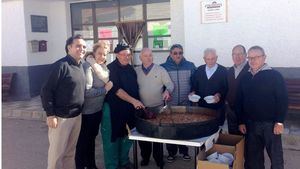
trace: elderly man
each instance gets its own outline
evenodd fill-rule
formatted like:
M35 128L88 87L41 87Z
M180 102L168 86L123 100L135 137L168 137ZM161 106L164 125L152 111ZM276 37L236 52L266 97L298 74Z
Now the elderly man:
M162 66L167 70L175 87L170 101L170 105L176 106L179 105L187 105L189 104L188 99L188 95L191 89L191 77L196 68L194 64L193 63L186 60L183 56L183 47L179 44L174 44L170 49L170 54L165 63L160 66ZM188 154L188 148L187 146L167 144L167 148L169 155L167 158L168 162L172 162L176 159L175 158L179 147L179 153L182 154L183 160L190 160L191 158Z
M116 55L116 60L109 64L108 68L110 72L109 78L113 85L111 89L108 93L106 98L106 102L103 106L103 119L101 128L103 143L105 166L106 169L114 169L118 168L125 169L131 169L132 166L129 160L129 151L132 145L132 141L128 140L127 125L131 130L135 125L135 118L134 114L136 109L140 108L144 108L144 106L139 100L139 90L137 81L137 77L136 73L134 69L129 63L131 59L131 54L128 46L123 44L118 44L114 51Z
M246 51L245 47L241 45L236 45L232 50L232 58L234 65L230 67L227 73L228 87L228 93L226 99L228 103L226 114L227 114L228 130L229 133L232 134L240 135L241 133L239 132L237 119L235 111L235 106L236 94L237 88L240 82L241 77L242 77L247 73L249 69L249 65L246 59L247 54Z
M153 57L152 52L149 48L145 48L141 50L140 58L142 65L136 68L138 84L139 86L139 92L141 99L143 103L149 110L153 109L157 109L161 108L165 100L170 100L170 93L173 93L174 86L166 70L162 67L153 63ZM139 145L141 150L142 161L141 162L141 166L145 166L148 165L150 157L152 150L152 143L148 142L139 141ZM161 161L162 155L160 151L160 144L156 143L153 143L153 158L155 159L157 166L163 165L163 161Z
M81 61L86 51L86 44L81 35L75 35L75 36L68 38L66 42L65 48L67 55L61 59L52 64L50 75L41 89L41 98L43 107L47 114L48 136L49 140L48 163L48 169L58 169L62 168L75 169L75 151L78 137L80 132L81 124L81 113L83 108L85 88L85 75Z
M265 63L266 56L263 48L259 46L253 46L248 51L248 59L250 67L249 72L242 77L237 93L236 104L236 111L238 116L240 132L246 135L246 169L264 169L264 147L266 149L271 161L271 169L284 169L281 135L283 133L284 129L283 123L287 112L288 101L286 87L283 78L280 73L274 70Z
M199 106L204 107L211 108L217 110L220 114L220 125L223 125L225 118L225 111L224 106L226 95L228 90L227 79L227 69L223 66L217 63L217 59L218 57L215 49L209 48L204 51L204 56L203 58L206 64L198 67L192 78L192 93L199 95L201 98L198 103ZM205 100L207 96L213 96L212 103Z

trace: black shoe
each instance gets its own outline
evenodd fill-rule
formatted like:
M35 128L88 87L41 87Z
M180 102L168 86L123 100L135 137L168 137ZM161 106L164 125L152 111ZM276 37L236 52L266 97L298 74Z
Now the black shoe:
M157 168L158 167L162 166L160 165L164 166L165 162L164 161L158 162L156 161Z
M167 162L171 163L175 161L175 156L173 156L169 155L167 158Z
M183 154L182 157L184 161L188 161L192 159L191 158L188 154Z
M120 167L120 169L133 169L134 167L132 163L130 162L128 163L127 164Z
M141 166L148 166L149 162L149 160L147 160L143 159L140 163Z

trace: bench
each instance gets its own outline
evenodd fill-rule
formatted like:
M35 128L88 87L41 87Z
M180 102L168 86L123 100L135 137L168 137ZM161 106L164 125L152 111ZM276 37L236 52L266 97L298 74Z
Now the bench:
M15 74L16 73L2 73L2 100L7 100L8 96L10 95L10 91L12 83L13 78Z
M300 110L300 79L285 79L288 95L289 106L288 107L289 109Z

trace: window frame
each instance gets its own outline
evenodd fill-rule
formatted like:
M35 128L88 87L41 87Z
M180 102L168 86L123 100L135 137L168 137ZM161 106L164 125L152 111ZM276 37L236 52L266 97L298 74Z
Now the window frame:
M122 42L121 34L118 31L118 38L99 38L98 35L98 27L101 26L116 26L115 22L97 22L96 13L96 4L98 4L102 2L109 2L107 1L92 1L88 2L70 2L70 6L71 26L71 31L73 36L74 34L74 27L77 26L79 27L84 25L93 26L93 38L83 38L86 40L94 40L94 44L100 40L118 40L118 42ZM80 4L87 4L85 3L89 3L91 4L92 12L92 19L93 23L85 24L73 24L72 7L73 5ZM147 17L147 7L148 1L146 0L142 0L142 15L144 22L145 20L145 25L142 32L142 39L143 47L147 47L151 46L148 43L149 38L160 37L171 37L172 33L172 29L169 35L159 35L161 36L148 35L148 22L163 21L171 21L170 17L165 18L149 19ZM117 3L118 15L118 22L122 21L121 20L121 6L122 8L120 1L122 0L112 0ZM152 49L154 53L155 52L167 52L170 50L164 49ZM134 51L134 53L140 52L141 50L139 49ZM161 2L171 2L167 0L165 0L161 0ZM170 46L172 44L169 44L169 48ZM114 51L110 51L111 53Z

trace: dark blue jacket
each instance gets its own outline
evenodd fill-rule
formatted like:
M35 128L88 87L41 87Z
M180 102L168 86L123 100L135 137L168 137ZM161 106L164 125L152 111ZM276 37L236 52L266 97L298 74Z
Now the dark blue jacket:
M191 79L192 75L196 69L195 65L191 62L187 61L184 57L181 62L177 65L169 55L165 63L161 64L161 66L165 68L169 74L172 81L174 85L174 89L171 95L172 97L171 102L170 100L170 105L186 105L189 103L188 100L188 95L191 91Z

